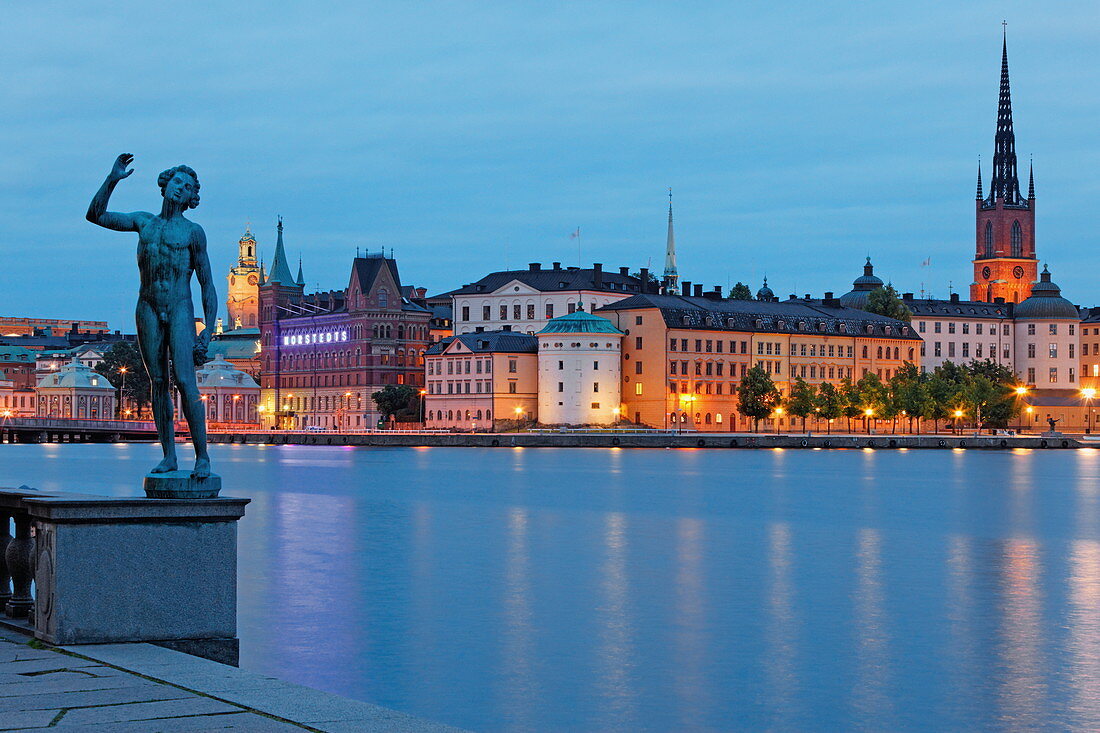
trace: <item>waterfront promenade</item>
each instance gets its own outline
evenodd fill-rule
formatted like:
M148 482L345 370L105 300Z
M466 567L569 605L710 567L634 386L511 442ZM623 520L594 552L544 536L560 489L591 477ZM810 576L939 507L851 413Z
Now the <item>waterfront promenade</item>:
M28 645L29 637L10 628L0 628L0 731L26 731L46 729L77 729L115 733L126 731L203 731L234 729L260 733L270 731L421 731L439 733L458 730L363 702L355 701L149 644L102 644L57 649Z

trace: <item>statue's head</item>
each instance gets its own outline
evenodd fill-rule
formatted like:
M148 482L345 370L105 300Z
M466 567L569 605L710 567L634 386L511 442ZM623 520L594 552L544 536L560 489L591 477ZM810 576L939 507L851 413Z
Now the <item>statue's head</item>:
M165 199L179 202L185 210L197 207L199 203L199 190L200 186L197 175L193 169L185 165L179 165L162 172L158 178L158 184Z

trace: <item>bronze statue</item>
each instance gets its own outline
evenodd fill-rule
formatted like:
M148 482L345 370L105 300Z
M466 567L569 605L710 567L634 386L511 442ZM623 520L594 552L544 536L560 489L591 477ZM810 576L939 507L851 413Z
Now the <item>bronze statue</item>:
M196 173L188 166L180 165L162 172L157 180L164 198L159 215L146 212L120 213L107 211L108 201L117 183L133 174L133 154L119 155L106 179L92 200L87 213L90 222L112 230L137 232L139 236L137 258L140 275L140 288L136 311L137 336L142 358L150 378L152 410L164 458L150 473L163 474L178 470L174 436L174 413L168 372L171 367L197 457L191 478L202 480L211 476L206 440L205 410L198 393L194 368L206 362L211 330L218 310L203 228L184 217L183 213L199 204L199 184ZM190 283L192 271L199 282L206 328L196 336Z

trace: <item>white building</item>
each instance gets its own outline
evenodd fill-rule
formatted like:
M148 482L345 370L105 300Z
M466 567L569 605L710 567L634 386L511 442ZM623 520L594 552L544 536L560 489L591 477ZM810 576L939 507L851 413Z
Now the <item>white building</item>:
M538 418L540 423L548 425L575 425L614 424L618 420L621 407L621 342L624 334L607 319L578 310L572 313L552 319L538 333Z
M631 276L627 267L622 267L616 272L604 272L601 264L594 264L592 268L563 267L556 261L550 269L542 269L541 263L531 263L528 269L494 272L475 282L446 294L452 296L454 333L458 335L480 331L510 330L528 334L535 334L551 319L583 309L591 312L599 307L642 292L642 281L648 279L648 270L641 269L642 279Z
M921 365L924 370L930 371L948 361L958 364L972 361L990 360L1014 369L1014 339L1013 304L1001 302L962 301L957 293L946 299L914 299L911 293L905 293L902 300L912 313L912 326L924 341L921 348Z
M96 373L73 356L72 361L64 365L57 371L43 376L36 385L37 401L36 416L41 417L83 419L115 419L115 400L116 390L105 376Z

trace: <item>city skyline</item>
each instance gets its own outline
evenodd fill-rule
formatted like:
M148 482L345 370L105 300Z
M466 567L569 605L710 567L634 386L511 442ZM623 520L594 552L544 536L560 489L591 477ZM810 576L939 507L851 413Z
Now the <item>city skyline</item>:
M993 149L1002 16L1006 15L1020 168L1034 152L1038 201L1037 248L1071 301L1094 305L1085 272L1091 235L1087 201L1095 184L1080 175L1097 157L1087 133L1095 104L1087 97L1097 13L1082 3L1055 19L1035 18L1030 9L989 5L930 14L894 8L849 35L830 33L845 17L808 13L803 27L778 22L784 12L756 10L735 18L717 9L664 17L648 6L627 18L610 13L441 14L395 11L371 15L372 44L342 43L364 19L345 9L299 33L290 7L261 18L242 11L184 12L183 28L202 33L200 53L166 76L158 67L157 14L135 11L132 35L110 36L110 19L80 18L76 9L49 39L31 33L8 53L22 54L24 74L0 84L16 113L0 217L10 247L7 313L48 317L97 318L129 331L134 297L130 251L84 223L82 211L114 154L134 151L136 175L119 186L115 206L126 211L153 206L157 171L183 161L196 168L203 186L203 204L192 216L207 229L220 301L247 220L268 263L274 248L276 215L285 216L288 256L304 258L307 290L345 286L347 259L358 249L394 248L406 279L435 293L459 286L493 270L523 267L530 261L660 267L664 257L668 186L673 186L680 277L709 286L746 282L755 290L765 273L777 295L846 291L869 253L882 277L907 291L967 292L973 239L973 170L980 154L987 177ZM115 62L101 79L86 70L87 53ZM177 109L172 102L196 93L201 101ZM14 12L14 28L33 17ZM125 66L132 55L149 65Z

